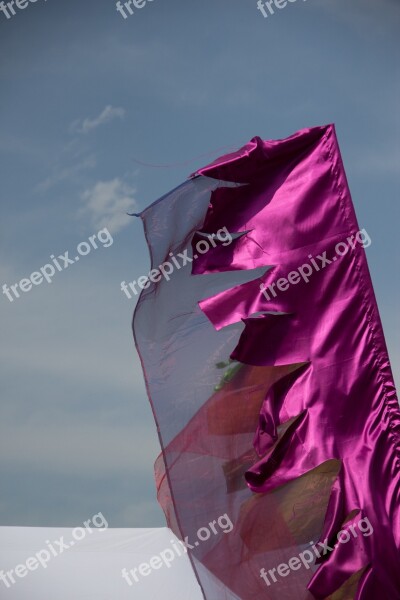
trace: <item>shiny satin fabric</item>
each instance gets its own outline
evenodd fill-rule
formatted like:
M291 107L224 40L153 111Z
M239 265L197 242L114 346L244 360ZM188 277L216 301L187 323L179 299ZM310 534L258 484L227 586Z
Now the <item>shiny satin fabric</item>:
M316 599L347 600L400 600L400 414L380 319L366 260L365 247L371 241L367 232L358 227L333 125L302 130L286 140L266 141L256 138L237 151L196 172L193 178L143 211L142 217L154 269L173 254L190 248L191 266L174 270L169 279L152 283L143 291L135 311L134 331L163 451L156 464L158 494L170 527L180 539L196 539L197 532L225 513L233 524L232 532L212 535L188 551L205 599L279 600ZM198 242L223 229L231 235L230 244L215 237L207 252L198 253ZM310 558L299 567L294 559L302 553Z

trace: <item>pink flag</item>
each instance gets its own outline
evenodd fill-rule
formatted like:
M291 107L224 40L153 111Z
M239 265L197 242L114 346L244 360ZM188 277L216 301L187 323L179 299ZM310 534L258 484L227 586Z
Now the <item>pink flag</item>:
M220 158L141 213L153 267L134 314L134 333L163 450L156 464L158 494L170 527L184 543L206 600L325 600L400 600L400 414L383 333L365 255L371 239L367 231L358 227L333 125L303 130L284 140L264 141L256 137L235 153Z

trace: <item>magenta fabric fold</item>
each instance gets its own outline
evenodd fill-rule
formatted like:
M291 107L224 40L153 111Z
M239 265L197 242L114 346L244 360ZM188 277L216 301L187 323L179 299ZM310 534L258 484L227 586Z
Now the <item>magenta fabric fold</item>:
M157 491L169 525L181 539L193 538L221 514L229 517L233 530L211 536L188 551L205 599L260 599L400 600L400 413L382 327L364 252L372 237L357 222L333 125L304 129L284 140L264 141L256 137L235 153L223 157L196 172L191 180L141 213L154 269L174 253L190 246L191 268L175 270L170 281L153 282L142 293L135 312L134 333L163 449L156 465ZM223 229L231 234L231 244L215 242L204 255L195 254L199 240ZM314 552L313 559L296 569L294 558Z

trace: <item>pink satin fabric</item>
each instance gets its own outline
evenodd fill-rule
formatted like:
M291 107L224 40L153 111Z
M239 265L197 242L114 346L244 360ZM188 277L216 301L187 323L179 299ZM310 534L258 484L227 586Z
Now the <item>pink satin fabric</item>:
M192 563L206 600L235 599L252 600L265 599L400 600L400 414L380 319L359 231L333 125L302 130L286 140L266 141L256 138L239 150L198 171L189 185L216 180L204 209L165 244L164 253L191 240L194 254L198 237L225 228L232 234L243 233L227 245L218 244L193 262L191 276L180 275L175 287L181 294L165 320L176 319L176 330L152 328L152 319L162 319L162 294L169 294L165 283L155 285L141 295L134 321L135 335L164 452L156 464L159 497L170 525L182 540L214 515L229 513L235 525L233 531L191 552ZM142 214L153 259L159 237L187 206L189 216L196 210L175 195L165 197ZM328 539L334 549L308 569L298 570L268 587L260 577L260 569L275 567L314 543ZM371 536L358 535L345 544L334 544L339 532L349 530L366 517L373 528ZM209 394L203 388L216 381L216 363L229 357L238 368ZM213 277L224 277L246 271L248 279L211 294L207 286ZM287 286L281 282L313 259L318 267L307 277ZM194 281L205 281L195 294L199 308L188 297ZM163 403L162 385L169 400L169 416ZM265 275L253 276L250 270L266 267ZM336 250L343 242L348 250L341 256ZM209 359L203 346L209 335ZM183 419L176 432L172 420ZM191 372L190 382L185 380L184 372Z

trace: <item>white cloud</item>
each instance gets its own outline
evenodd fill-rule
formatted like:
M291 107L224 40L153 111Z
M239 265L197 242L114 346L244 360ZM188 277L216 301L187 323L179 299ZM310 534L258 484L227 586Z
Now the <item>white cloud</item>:
M78 164L65 167L57 167L52 175L48 176L45 180L41 181L36 187L36 191L40 192L44 192L61 183L68 180L73 182L77 180L81 173L96 166L96 159L94 155L90 155L85 158Z
M83 192L82 199L85 205L79 212L79 216L89 215L92 225L99 229L106 227L112 233L116 233L130 223L130 218L126 213L135 211L137 208L137 203L134 197L136 190L126 184L119 178L107 181L99 181L91 188Z
M118 107L112 107L111 105L107 105L101 113L96 117L94 119L86 118L83 121L79 120L74 121L71 125L70 128L71 131L79 133L86 134L93 130L102 125L110 122L116 118L120 118L123 119L126 113L125 109Z

